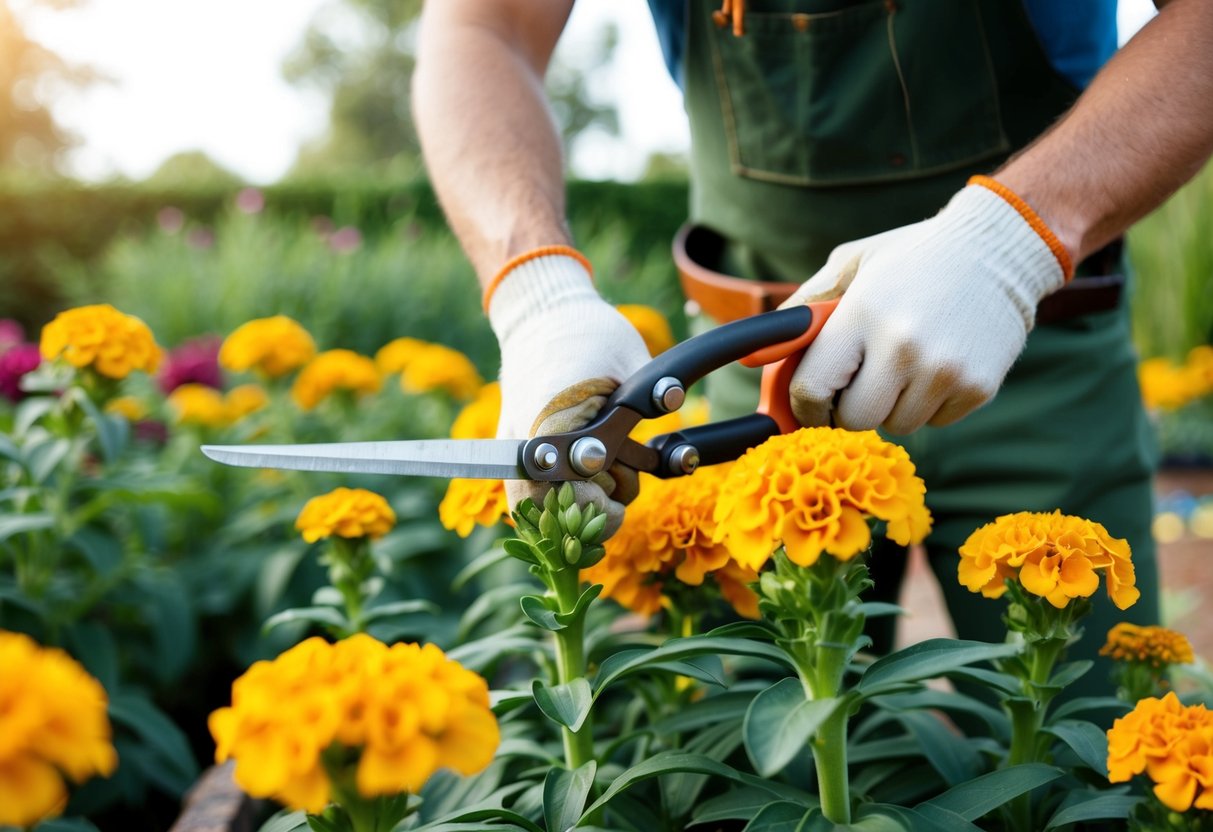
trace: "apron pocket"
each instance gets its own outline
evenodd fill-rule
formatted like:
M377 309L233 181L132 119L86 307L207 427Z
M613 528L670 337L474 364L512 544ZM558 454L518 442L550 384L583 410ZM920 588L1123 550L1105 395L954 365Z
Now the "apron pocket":
M758 2L745 14L745 35L735 37L729 27L707 26L732 171L744 177L795 185L840 185L915 178L952 169L1008 151L1010 144L1002 128L997 89L978 4L973 0L879 0L816 13L764 12Z

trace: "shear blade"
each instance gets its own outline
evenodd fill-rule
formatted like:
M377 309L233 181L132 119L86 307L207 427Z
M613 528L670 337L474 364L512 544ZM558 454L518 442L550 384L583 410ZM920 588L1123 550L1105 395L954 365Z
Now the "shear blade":
M509 439L496 440L412 440L280 445L203 446L201 450L209 459L232 466L331 472L492 479L530 479L519 462L524 441Z

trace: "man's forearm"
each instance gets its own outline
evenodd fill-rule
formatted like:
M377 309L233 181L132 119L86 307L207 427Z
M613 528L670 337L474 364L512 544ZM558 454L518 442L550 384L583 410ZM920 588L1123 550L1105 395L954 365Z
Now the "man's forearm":
M422 20L418 63L413 90L415 117L430 176L451 225L483 284L512 256L540 245L568 243L560 140L547 107L542 78L551 53L568 14L571 0L522 0L526 11L509 10L510 3L481 0L436 0L427 5Z
M1213 4L1205 0L1173 0L1106 65L1070 112L1055 127L1004 166L995 177L1031 205L1057 234L1076 262L1100 248L1161 203L1197 172L1213 150Z

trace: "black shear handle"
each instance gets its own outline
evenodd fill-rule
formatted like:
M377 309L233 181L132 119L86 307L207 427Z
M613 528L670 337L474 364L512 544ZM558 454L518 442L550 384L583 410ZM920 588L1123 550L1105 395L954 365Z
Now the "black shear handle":
M814 320L814 309L808 306L800 306L745 318L726 324L676 345L664 352L626 380L613 394L604 408L605 413L618 406L626 407L646 418L656 418L667 412L661 401L661 391L665 379L673 379L684 391L714 370L740 360L766 347L793 341L810 329Z

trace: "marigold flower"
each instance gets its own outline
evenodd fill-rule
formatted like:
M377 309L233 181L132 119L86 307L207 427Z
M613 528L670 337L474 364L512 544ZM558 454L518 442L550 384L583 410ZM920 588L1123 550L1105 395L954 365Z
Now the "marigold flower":
M1197 347L1190 352L1184 364L1176 364L1164 357L1154 358L1141 362L1138 368L1138 377L1144 403L1150 408L1164 410L1174 410L1213 392L1213 357L1209 357L1213 349L1209 347Z
M222 394L213 388L199 383L187 383L179 386L168 395L167 402L175 413L177 421L182 424L190 424L206 427L222 427L229 423L229 412Z
M922 541L931 527L931 516L925 505L925 486L905 450L880 438L874 431L853 432L820 426L777 436L750 450L734 464L717 504L715 538L724 542L738 563L759 571L781 542L790 560L801 566L812 566L824 551L845 562L868 547L871 539L868 518L887 521L886 536L903 546Z
M122 313L109 304L99 304L79 307L62 312L42 329L40 348L42 356L48 360L62 358L74 367L81 368L90 367L101 375L114 379L123 379L135 370L154 372L161 360L161 351L147 325L137 317Z
M268 406L268 396L264 388L255 384L244 384L236 387L229 391L224 398L224 403L229 421L235 422Z
M1107 656L1116 661L1142 663L1157 669L1173 664L1189 664L1195 660L1192 645L1184 634L1159 626L1141 626L1126 622L1122 622L1115 625L1107 634L1107 640L1099 655Z
M439 506L439 519L444 527L455 532L461 537L468 537L476 525L490 527L508 517L509 511L504 481L488 479L467 479L457 478L450 481L445 495Z
M236 759L235 781L252 796L274 799L290 807L318 814L331 799L332 782L321 757L334 743L359 752L354 780L359 794L367 798L406 792L417 793L434 772L443 767L468 776L488 766L500 741L499 727L490 709L487 682L449 658L436 645L398 644L388 647L363 633L333 644L311 637L273 660L257 662L233 684L231 705L211 713L208 726L216 741L216 762Z
M235 371L255 370L269 377L279 377L305 364L312 359L316 352L316 347L311 335L296 321L286 316L279 315L249 321L234 330L224 341L219 353L219 363L225 368Z
M345 538L380 538L395 526L396 514L381 495L364 489L339 487L329 493L311 498L305 505L298 516L295 525L307 542L311 543L335 535Z
M422 393L441 390L458 399L471 399L483 385L483 380L473 364L463 353L440 344L427 344L403 369L401 379L402 388L407 392Z
M1135 575L1128 541L1112 537L1101 524L1055 511L1051 513L1022 512L1003 516L975 531L960 548L958 579L962 585L989 598L999 598L1006 590L1005 580L1016 579L1029 592L1045 598L1057 609L1065 607L1073 598L1091 596L1099 586L1099 572L1104 574L1109 595L1118 608L1127 609L1141 596L1135 585Z
M109 776L119 763L112 743L106 693L101 684L61 649L39 647L29 636L0 630L0 826L29 827L43 819L60 814L68 797L63 776L79 783L95 775Z
M489 439L495 437L501 409L501 390L499 382L491 382L480 388L473 400L464 407L456 417L451 427L450 436L457 439Z
M303 409L310 410L336 390L345 390L360 395L378 392L383 382L378 370L371 359L347 349L335 349L320 353L304 367L292 385L291 394L294 401Z
M730 466L720 465L698 469L692 476L664 480L643 476L639 495L629 506L620 530L604 544L605 554L597 564L580 572L584 581L603 584L603 595L638 613L650 616L661 608L667 583L672 577L686 585L701 586L709 573L739 613L757 617L757 597L744 585L757 579L757 572L734 562L725 546L713 537L716 527L713 513Z
M122 396L109 400L105 406L105 412L119 415L131 422L137 422L147 417L148 410L145 404L134 396Z
M616 306L617 310L627 319L640 334L652 356L656 356L673 346L675 341L668 321L661 312L650 306L638 304L625 304Z
M1183 812L1194 806L1198 809L1213 810L1213 717L1203 704L1185 707L1172 691L1161 699L1151 697L1139 701L1132 712L1116 720L1107 733L1109 782L1128 782L1133 776L1145 772L1154 783L1154 793L1164 805L1176 812Z
M401 337L395 339L382 347L377 351L374 360L381 374L386 375L401 373L408 364L421 352L431 344L421 339L409 337Z

